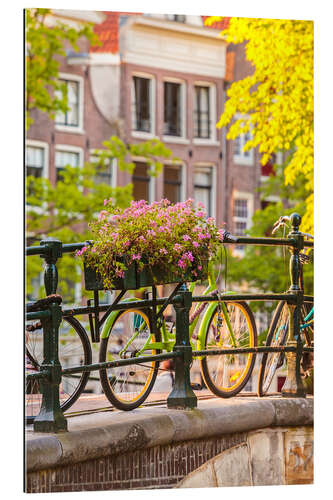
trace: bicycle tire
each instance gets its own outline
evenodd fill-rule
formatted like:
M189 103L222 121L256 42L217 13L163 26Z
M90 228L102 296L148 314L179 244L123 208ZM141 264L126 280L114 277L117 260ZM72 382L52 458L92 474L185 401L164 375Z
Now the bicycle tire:
M100 378L102 387L106 396L112 405L118 409L128 411L136 408L142 404L146 399L151 391L155 382L158 370L158 362L155 361L145 364L130 365L117 368L105 369L100 370ZM121 311L117 314L108 334L106 337L101 339L99 359L100 362L105 362L108 358L114 360L135 357L136 352L141 349L151 333L150 311L146 310L133 310ZM125 348L139 327L141 331L129 345L125 353L120 355L120 349L117 353L117 342L120 338ZM151 342L160 341L160 332L152 336ZM150 355L155 354L160 351L154 349L145 352Z
M64 317L59 328L59 346L58 355L62 368L65 360L69 360L70 367L79 364L91 364L92 360L92 352L88 336L84 328L76 318L72 317ZM59 396L61 410L65 411L75 403L83 391L88 381L90 372L83 372L75 376L67 375L62 377L61 387ZM26 371L34 372L38 371L43 360L43 343L42 330L36 330L36 332L29 332L26 341ZM39 384L38 380L30 381L26 380L25 400L26 406L26 418L31 421L39 413L42 400L42 396L39 390ZM79 344L73 340L72 336L68 330L66 323L68 323L79 340ZM62 330L67 333L62 336Z
M289 326L289 315L288 304L284 301L280 301L276 307L266 339L266 346L284 346L287 342ZM278 368L283 365L284 357L284 353L263 353L261 362L258 374L257 393L259 397L264 396L268 391L273 379L275 373ZM303 332L306 343L309 347L312 343L313 337L313 327L306 327ZM301 312L301 322L302 324L307 312L307 304L303 304Z
M234 354L205 356L201 361L201 370L202 376L207 387L216 395L223 398L228 398L234 396L244 388L248 381L252 373L255 362L255 353L247 354ZM229 315L230 321L234 323L232 328L237 340L237 347L255 347L257 344L257 332L255 320L252 311L246 303L242 302L229 302L225 303ZM232 343L227 325L225 319L220 327L214 323L218 315L218 306L216 305L209 320L204 336L204 341L205 349L227 348L232 347ZM222 376L224 380L218 383Z

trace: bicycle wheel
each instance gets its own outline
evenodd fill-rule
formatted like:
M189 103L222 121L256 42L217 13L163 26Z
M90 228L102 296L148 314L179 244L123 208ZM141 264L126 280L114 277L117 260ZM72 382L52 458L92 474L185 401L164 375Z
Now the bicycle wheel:
M287 302L280 301L277 306L272 319L271 325L270 325L266 340L266 346L271 346L276 347L285 345L287 339L289 324L289 314ZM275 373L278 368L283 365L284 359L284 353L266 353L263 353L258 375L258 383L257 390L258 396L262 396L266 394L272 382Z
M62 368L66 366L74 366L92 363L92 355L91 348L88 336L84 328L76 318L70 317L65 317L59 327L59 346L58 355ZM80 374L69 374L62 377L59 394L61 410L65 411L75 402L83 391L89 378L89 372L84 372ZM42 329L31 332L26 332L26 374L39 372L43 359L43 334ZM42 397L38 380L30 380L26 379L25 404L25 414L27 419L31 421L40 411L42 401Z
M242 302L229 303L228 301L225 305L232 330L235 340L235 346L232 339L226 319L225 314L216 307L208 323L205 335L205 349L208 350L224 349L233 347L253 347L257 345L257 333L255 321L252 312L247 304ZM255 361L255 353L243 354L228 354L207 356L201 360L201 370L202 376L207 386L215 395L225 398L232 397L242 390L248 381L251 375Z
M149 394L154 384L157 375L158 367L158 362L153 361L142 364L135 364L114 368L100 370L100 378L103 390L106 396L113 406L122 410L131 410L137 407L145 401ZM139 310L130 310L126 311L121 311L116 317L113 323L107 338L101 339L99 362L112 361L123 359L134 358L137 354L144 346L151 336L151 342L155 342L160 340L159 335L151 335L150 322L147 311ZM157 353L157 349L146 349L142 355L153 355Z
M289 311L287 302L284 301L280 301L277 306L273 316L266 340L266 346L284 346L287 342L289 326ZM285 357L284 353L263 353L258 375L258 381L257 392L258 396L262 396L267 393L272 382L275 372L283 365ZM309 325L301 330L301 335L304 335L305 342L309 346L311 345L313 338L313 326ZM304 320L310 310L309 304L303 304L301 311L301 324L304 324Z

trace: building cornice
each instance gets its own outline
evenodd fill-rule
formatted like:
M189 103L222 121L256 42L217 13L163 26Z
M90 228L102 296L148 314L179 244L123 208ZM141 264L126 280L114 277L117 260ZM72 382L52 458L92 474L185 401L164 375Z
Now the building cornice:
M220 40L222 42L226 43L225 37L221 37L220 34L221 30L204 27L195 26L187 24L171 21L154 18L138 16L132 19L133 24L145 26L161 30L170 31L207 38Z

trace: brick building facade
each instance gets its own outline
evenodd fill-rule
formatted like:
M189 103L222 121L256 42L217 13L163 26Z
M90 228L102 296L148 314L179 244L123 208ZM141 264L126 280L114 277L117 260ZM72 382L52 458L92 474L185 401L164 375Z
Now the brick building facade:
M226 91L232 80L242 78L252 71L240 46L228 46L225 40L217 36L229 20L227 18L211 27L204 27L204 16L180 16L84 11L57 11L52 13L64 22L77 24L82 21L93 21L102 45L91 49L84 40L80 46L80 52L74 54L67 50L67 57L61 60L60 76L67 84L70 109L66 114L58 113L54 122L44 113L34 112L35 123L28 130L26 146L28 173L47 176L55 183L58 173L66 164L79 165L91 159L92 151L113 134L118 135L127 143L137 142L156 137L163 141L178 159L177 163L165 164L162 174L156 178L149 177L143 158L133 158L136 168L133 175L119 171L114 161L103 180L114 185L124 185L133 181L135 199L145 198L150 202L167 196L173 203L191 197L204 203L210 215L214 216L220 225L224 220L231 231L240 234L249 227L254 210L260 207L260 196L257 190L262 178L258 152L254 150L244 153L242 149L246 136L233 141L226 140L226 130L216 129L215 125L224 107Z

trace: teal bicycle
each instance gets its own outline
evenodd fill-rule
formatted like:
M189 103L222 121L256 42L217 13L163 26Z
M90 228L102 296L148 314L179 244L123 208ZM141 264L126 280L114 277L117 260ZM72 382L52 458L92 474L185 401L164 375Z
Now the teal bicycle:
M255 362L255 353L232 354L233 347L255 347L257 343L257 331L253 313L245 302L221 302L204 303L194 306L190 318L189 336L193 350L230 348L230 354L203 357L199 358L202 377L207 387L218 397L232 397L242 390L250 378ZM164 352L171 352L175 343L175 327L162 318L156 328L152 329L152 312L149 308L135 310L115 311L107 318L101 332L101 340L99 358L100 362L132 358ZM159 363L154 361L143 364L136 364L116 368L100 370L100 379L105 395L116 408L123 410L132 410L144 402L153 388L159 369ZM210 261L208 269L208 286L202 294L207 296L217 294L217 283L213 263ZM196 283L190 283L189 290L194 291ZM128 297L127 302L137 299Z
M288 336L289 326L289 310L287 302L281 300L277 306L273 315L266 339L266 346L270 346L277 347L286 345ZM259 370L257 390L258 396L263 396L268 393L277 370L284 366L285 357L284 353L272 352L263 354ZM314 318L314 309L313 304L304 302L301 309L301 314L300 331L303 341L307 347L313 346ZM312 258L305 249L300 253L301 267L299 285L302 291L304 289L303 276L303 265L311 262ZM303 377L306 377L308 373L312 368L312 355L305 353L301 364ZM289 216L283 216L274 225L272 233L275 233L278 228L287 225L289 221ZM313 236L307 233L302 233L306 239L314 239Z

